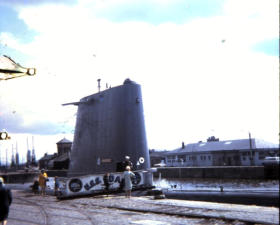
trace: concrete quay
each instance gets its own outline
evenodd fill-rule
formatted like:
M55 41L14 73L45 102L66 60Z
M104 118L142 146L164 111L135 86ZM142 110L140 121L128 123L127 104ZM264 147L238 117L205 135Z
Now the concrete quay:
M171 178L205 178L228 179L279 179L279 166L263 167L265 166L217 166L217 167L214 166L210 167L161 167L157 168L157 172L154 173L154 177Z
M86 225L90 224L105 225L117 224L170 225L195 224L214 224L218 225L225 224L239 225L246 224L279 224L279 208L273 207L266 207L231 204L226 204L197 201L175 200L168 199L154 200L152 196L148 196L136 197L146 193L137 192L133 192L133 197L129 199L124 197L124 194L112 195L107 196L103 195L93 197L89 197L61 200L57 200L54 196L50 195L45 196L35 195L29 191L12 189L14 199L10 209L10 213L8 221L8 225L30 225L35 224L52 225L57 224L62 225L73 224Z
M29 182L33 182L36 177L37 179L39 175L39 171L31 171L27 172L23 171L15 171L17 172L1 173L0 171L0 176L4 178L5 183L17 183L21 184Z

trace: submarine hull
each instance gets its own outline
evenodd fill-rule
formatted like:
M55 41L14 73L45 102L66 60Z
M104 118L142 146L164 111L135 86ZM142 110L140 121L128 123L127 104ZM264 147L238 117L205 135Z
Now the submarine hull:
M121 192L123 191L124 183L123 172L114 172L110 174L108 179L109 183L108 189L105 188L106 186L104 182L104 174L96 174L67 178L59 178L59 190L57 194L57 198L60 199L72 197L76 197L89 195L93 195L113 193ZM153 180L152 171L148 170L139 170L133 171L135 176L132 180L133 188L132 186L132 191L137 190L144 190L149 189L155 187L152 186Z
M127 155L133 164L133 170L146 170L150 168L149 154L147 144L144 118L141 89L140 85L127 79L124 84L83 98L77 103L78 107L74 138L73 144L71 149L70 164L67 177L71 177L110 172L118 172L122 171L122 163Z

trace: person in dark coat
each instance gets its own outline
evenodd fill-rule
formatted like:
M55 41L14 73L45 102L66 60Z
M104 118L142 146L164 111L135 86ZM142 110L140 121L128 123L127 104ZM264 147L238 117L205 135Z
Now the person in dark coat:
M5 187L3 178L1 176L0 178L0 221L2 225L6 225L7 223L8 216L9 212L9 206L11 205L12 201L12 196L11 191L7 188Z
M39 181L36 179L35 178L33 185L31 185L32 191L34 194L38 194L39 192Z
M54 180L55 184L54 185L54 192L55 196L58 196L59 190L59 186L60 184L57 176L55 176Z
M107 197L109 193L110 181L109 183L109 178L110 174L108 173L106 173L103 177L104 186L105 188L105 192L107 193Z

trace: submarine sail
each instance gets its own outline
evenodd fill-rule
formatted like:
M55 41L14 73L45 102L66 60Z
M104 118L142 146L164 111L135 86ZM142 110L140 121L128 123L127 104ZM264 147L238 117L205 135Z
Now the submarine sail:
M121 165L127 155L133 164L133 170L145 170L150 168L150 162L146 136L142 99L141 90L141 86L133 81L126 79L122 85L104 90L92 95L83 98L78 102L72 103L78 106L78 110L77 115L74 138L70 158L70 164L68 172L68 177L111 172L118 172L122 171Z

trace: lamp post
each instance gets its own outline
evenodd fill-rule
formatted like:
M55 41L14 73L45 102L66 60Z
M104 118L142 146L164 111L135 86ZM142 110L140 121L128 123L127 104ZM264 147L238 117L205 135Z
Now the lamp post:
M249 139L250 153L250 165L253 166L254 166L253 152L252 143L251 134L249 131Z

